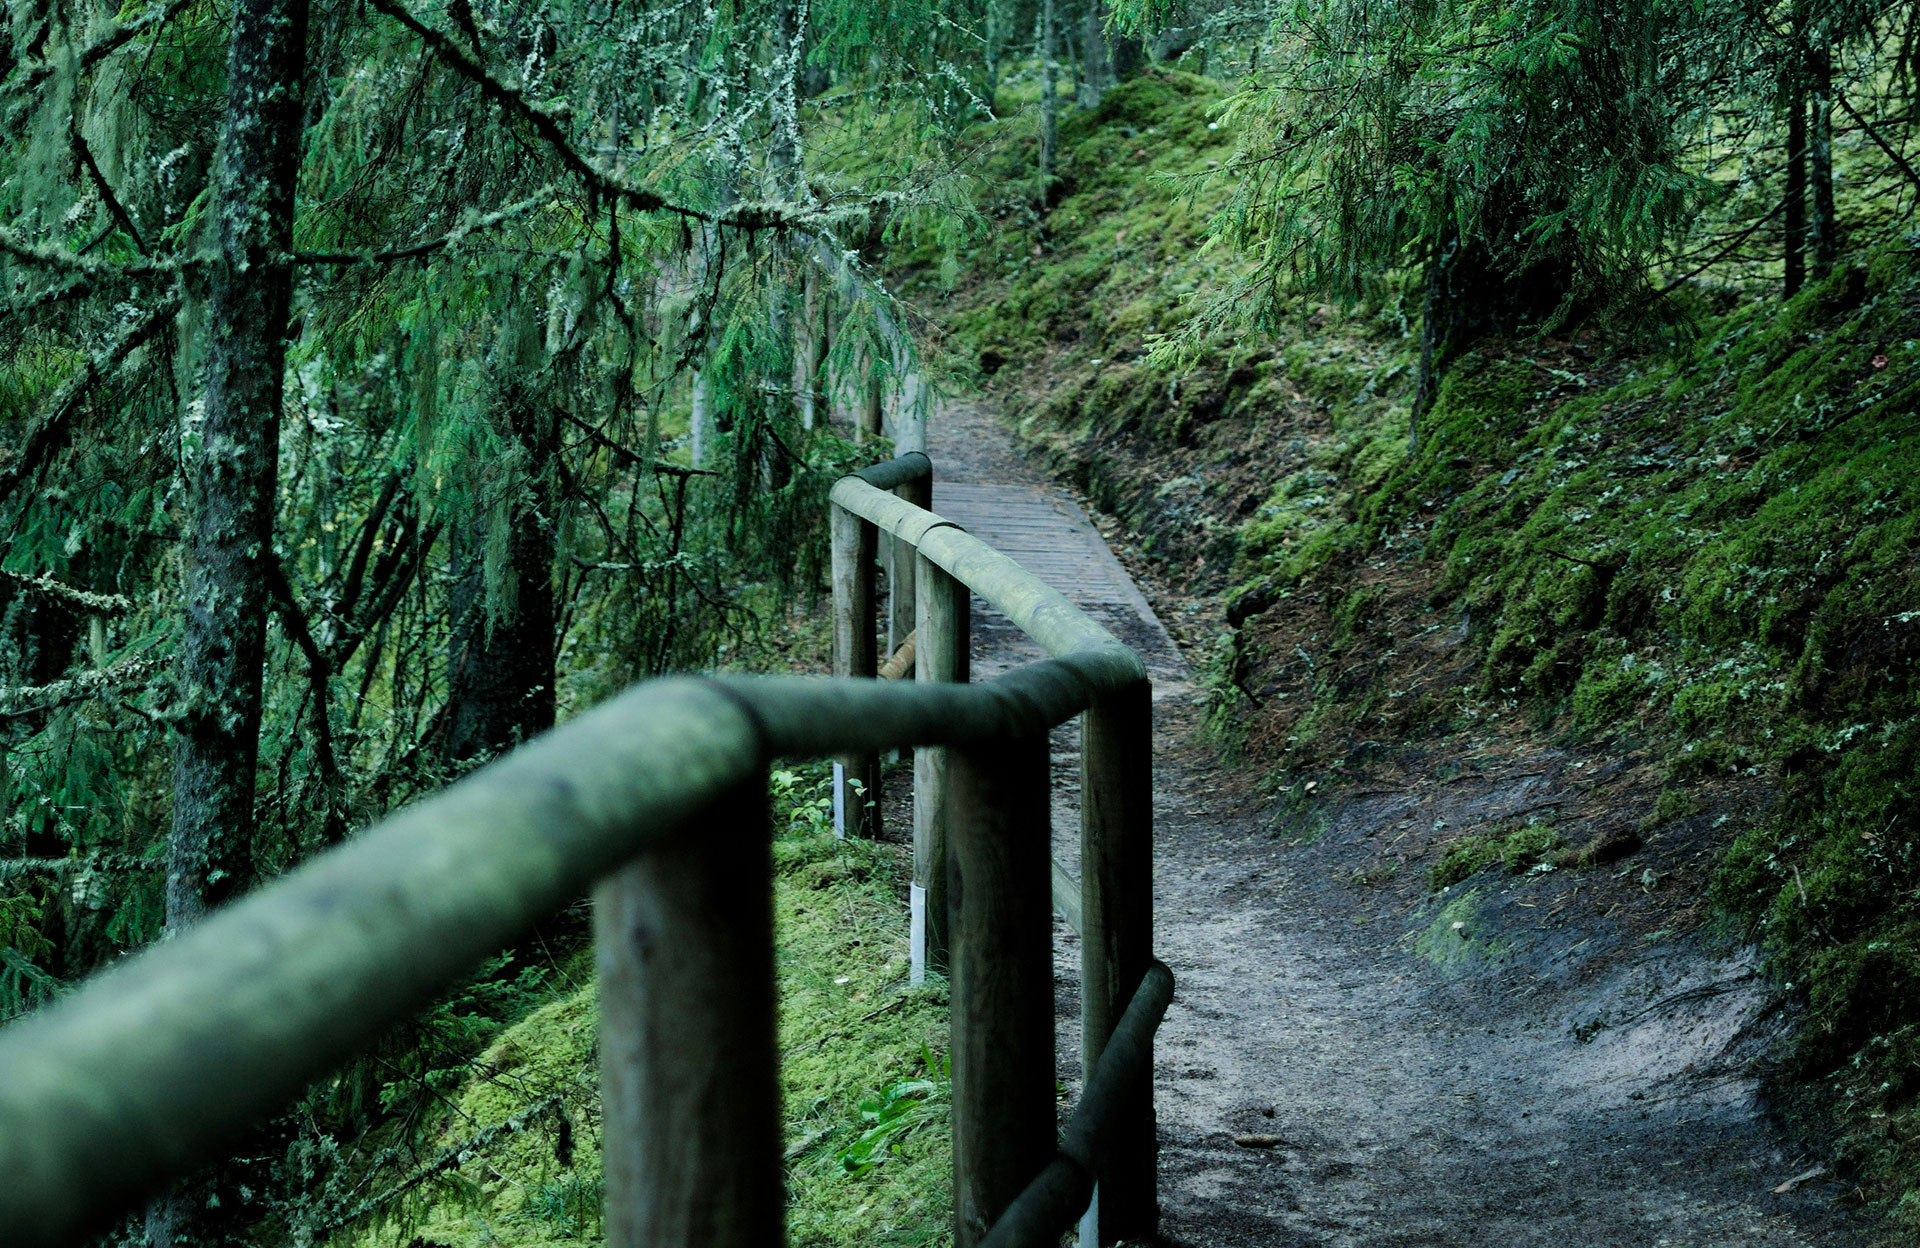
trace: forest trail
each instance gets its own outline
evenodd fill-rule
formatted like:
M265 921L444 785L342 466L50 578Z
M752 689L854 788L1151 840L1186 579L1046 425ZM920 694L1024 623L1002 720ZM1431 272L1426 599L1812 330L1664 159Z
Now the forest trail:
M933 423L934 509L1012 555L1140 650L1156 682L1156 950L1178 976L1177 997L1159 1033L1156 1078L1162 1149L1163 1232L1170 1243L1195 1248L1314 1245L1615 1246L1853 1245L1867 1240L1862 1223L1839 1206L1840 1188L1765 1117L1748 1063L1776 1033L1779 1011L1747 952L1714 954L1669 933L1609 939L1601 917L1539 920L1533 934L1465 931L1475 892L1408 905L1354 884L1354 847L1408 819L1482 820L1536 799L1543 784L1538 768L1359 795L1310 813L1319 835L1290 843L1275 838L1272 801L1201 742L1190 670L1140 590L1075 503L1014 453L1007 429L982 410L955 404ZM1076 834L1077 742L1071 725L1055 734L1055 854L1072 867ZM1040 657L1039 651L975 600L973 622L976 677ZM1061 1062L1070 1086L1077 1083L1077 945L1062 925L1058 947Z

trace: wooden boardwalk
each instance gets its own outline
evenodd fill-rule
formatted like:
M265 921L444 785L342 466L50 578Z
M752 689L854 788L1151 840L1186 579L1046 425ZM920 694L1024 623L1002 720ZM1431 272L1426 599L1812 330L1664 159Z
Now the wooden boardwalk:
M935 475L932 509L1003 552L1079 606L1142 657L1155 684L1157 698L1186 684L1188 667L1152 607L1080 507L1064 491L1040 478L1026 461L1011 458L1008 433L974 410L953 406L932 423L929 440ZM973 610L974 643L972 659L976 676L990 676L1045 656L1039 648L976 598Z

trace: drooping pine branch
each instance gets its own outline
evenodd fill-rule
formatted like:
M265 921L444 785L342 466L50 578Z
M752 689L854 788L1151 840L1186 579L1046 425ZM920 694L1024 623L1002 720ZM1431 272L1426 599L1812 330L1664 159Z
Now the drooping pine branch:
M155 337L172 320L179 307L179 293L171 291L158 305L124 327L108 345L90 354L77 372L56 391L42 415L26 435L14 459L0 469L0 502L8 498L22 483L34 475L71 436L73 422L95 387L118 371L132 353Z

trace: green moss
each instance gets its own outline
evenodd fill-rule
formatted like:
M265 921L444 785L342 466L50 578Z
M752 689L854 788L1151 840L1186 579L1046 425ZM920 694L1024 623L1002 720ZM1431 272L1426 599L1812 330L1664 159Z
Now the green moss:
M1655 808L1647 822L1649 827L1658 827L1699 813L1700 807L1691 796L1680 790L1668 788L1662 790L1657 799Z
M1572 694L1571 709L1574 725L1594 734L1613 733L1634 718L1639 701L1644 696L1647 682L1644 673L1622 666L1589 666L1583 668Z
M1454 840L1429 872L1429 885L1436 890L1450 887L1497 863L1510 873L1519 874L1551 860L1565 845L1564 839L1553 825L1541 822L1497 828L1487 833L1470 835Z
M1497 960L1507 952L1506 943L1487 938L1481 930L1480 896L1477 890L1468 890L1440 907L1414 942L1414 952L1439 967L1458 968L1473 963Z

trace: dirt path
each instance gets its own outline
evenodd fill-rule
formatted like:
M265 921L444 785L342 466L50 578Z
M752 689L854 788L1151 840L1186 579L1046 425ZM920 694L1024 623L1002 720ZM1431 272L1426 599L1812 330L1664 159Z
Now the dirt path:
M1418 824L1442 827L1534 801L1557 773L1537 767L1348 797L1338 804L1290 812L1288 827L1318 832L1283 840L1249 776L1219 765L1200 743L1187 663L1079 507L1013 456L1006 431L979 411L955 407L937 424L935 508L1021 559L1143 653L1155 678L1158 708L1156 948L1180 979L1177 997L1159 1036L1157 1073L1165 1237L1178 1245L1554 1245L1846 1245L1865 1242L1862 1224L1839 1209L1837 1182L1818 1175L1765 1118L1749 1068L1779 1022L1748 952L1709 953L1686 938L1622 934L1566 908L1579 892L1477 877L1442 895L1367 888L1358 875L1382 836ZM975 664L980 675L1039 656L1037 650L975 602ZM1077 742L1069 729L1055 737L1056 853L1072 861ZM1077 950L1061 929L1061 1047L1071 1081Z

